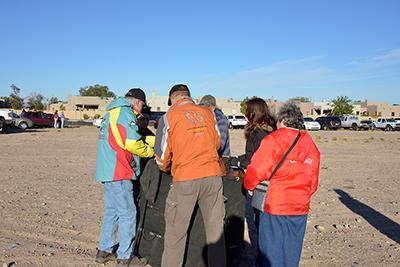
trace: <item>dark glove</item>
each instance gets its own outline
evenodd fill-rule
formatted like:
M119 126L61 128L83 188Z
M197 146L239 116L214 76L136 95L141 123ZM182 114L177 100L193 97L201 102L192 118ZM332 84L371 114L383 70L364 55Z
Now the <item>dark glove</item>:
M239 166L240 161L239 161L238 157L230 157L229 160L229 164L231 167L235 167L238 168Z

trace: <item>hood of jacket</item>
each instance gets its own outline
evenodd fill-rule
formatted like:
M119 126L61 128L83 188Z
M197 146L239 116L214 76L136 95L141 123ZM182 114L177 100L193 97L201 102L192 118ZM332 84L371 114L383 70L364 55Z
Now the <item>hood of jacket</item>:
M120 107L126 106L127 107L132 107L131 102L125 98L123 97L119 97L111 102L107 107L107 111L108 111L115 108Z

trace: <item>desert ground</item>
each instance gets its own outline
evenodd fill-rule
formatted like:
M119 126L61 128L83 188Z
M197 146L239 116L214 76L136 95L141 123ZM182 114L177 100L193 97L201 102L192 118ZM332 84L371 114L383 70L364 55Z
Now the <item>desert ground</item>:
M36 129L24 132L11 133L0 136L0 261L3 266L97 266L94 261L102 213L102 186L94 181L97 133L97 128L86 126L80 128L52 129ZM321 165L319 189L313 197L303 249L301 266L400 266L400 132L390 132L376 131L371 132L338 130L325 132L321 131L311 133L321 153ZM231 130L231 144L234 155L244 153L243 130ZM105 266L114 266L113 262Z

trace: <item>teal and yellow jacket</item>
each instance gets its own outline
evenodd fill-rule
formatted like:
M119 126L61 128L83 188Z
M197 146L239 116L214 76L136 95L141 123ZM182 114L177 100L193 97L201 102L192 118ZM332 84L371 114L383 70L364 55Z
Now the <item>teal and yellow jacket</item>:
M140 173L140 157L148 158L154 155L153 149L155 140L154 136L142 137L138 132L137 115L133 110L130 102L124 98L117 98L108 105L107 111L99 131L98 150L96 164L96 180L100 182L104 182L136 179Z

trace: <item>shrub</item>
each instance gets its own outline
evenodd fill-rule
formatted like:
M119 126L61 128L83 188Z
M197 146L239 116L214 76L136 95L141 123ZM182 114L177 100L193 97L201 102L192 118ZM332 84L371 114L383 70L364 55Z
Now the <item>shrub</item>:
M95 114L93 118L95 119L99 119L101 117L100 114Z
M89 115L85 114L83 114L83 119L88 120L89 119Z

